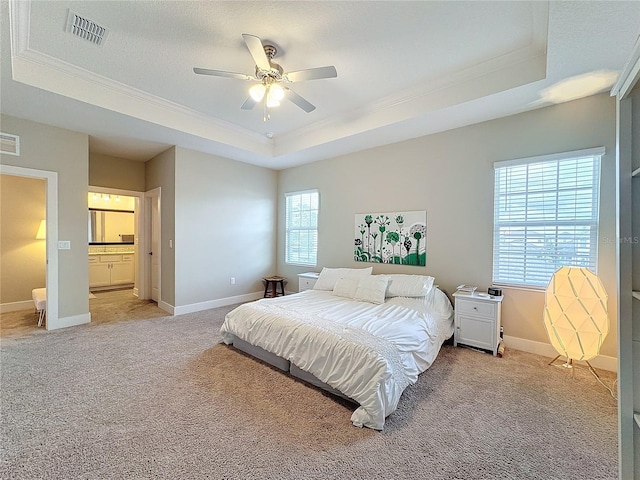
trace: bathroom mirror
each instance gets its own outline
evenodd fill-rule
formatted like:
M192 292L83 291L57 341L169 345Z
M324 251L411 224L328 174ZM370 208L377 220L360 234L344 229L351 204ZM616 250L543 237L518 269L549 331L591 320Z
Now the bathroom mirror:
M134 244L134 212L117 210L95 209L90 208L88 213L89 231L88 240L90 245L121 244Z

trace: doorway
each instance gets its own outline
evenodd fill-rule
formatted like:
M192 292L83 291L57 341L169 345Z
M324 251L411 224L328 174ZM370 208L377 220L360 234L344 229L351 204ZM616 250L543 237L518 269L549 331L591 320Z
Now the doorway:
M139 292L145 289L140 287L144 280L140 273L143 269L140 245L144 245L145 235L142 216L144 197L143 192L109 188L89 186L87 203L89 208L88 214L89 232L89 268L90 276L89 287L91 291L127 288L131 288L135 296L140 297Z
M57 249L58 239L58 212L57 193L58 185L57 172L47 171L7 165L0 165L0 175L7 175L44 180L45 186L45 249L45 260L46 264L45 283L47 290L47 307L45 327L48 330L60 328L58 305L58 253Z
M160 280L160 189L142 192L110 188L89 186L88 204L90 209L88 218L90 236L89 243L89 272L91 296L90 307L92 322L101 323L122 320L153 317L166 315L166 311L157 308L161 301ZM133 226L124 226L122 219L114 218L120 229L113 230L108 227L109 218L120 217L122 212L133 213ZM132 273L128 270L131 266L131 261L134 267ZM96 231L102 238L94 238ZM130 229L134 235L129 235Z

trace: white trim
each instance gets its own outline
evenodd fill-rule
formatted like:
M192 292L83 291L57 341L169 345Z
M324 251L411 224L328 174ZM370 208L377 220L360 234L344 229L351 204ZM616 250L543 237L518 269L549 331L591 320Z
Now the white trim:
M142 252L146 247L146 232L144 228L144 204L145 192L122 189L93 186L89 185L88 192L102 193L114 195L128 196L134 198L134 218L135 226L134 231L135 235L134 240L135 267L134 280L134 294L137 298L139 292L144 292L145 290L144 260Z
M234 148L233 154L236 160L266 156L270 158L293 155L302 150L307 150L331 140L344 139L394 123L410 120L417 113L455 106L487 95L514 88L545 78L546 70L549 7L548 2L534 2L531 11L531 30L527 44L498 56L449 74L435 82L422 82L411 89L378 99L365 107L363 111L354 111L348 118L343 115L323 121L316 122L278 137L277 143L260 134L214 118L178 104L133 88L39 52L29 47L30 0L10 0L10 12L12 69L11 73L14 80L51 92L220 143L220 149L228 151L228 145ZM208 79L200 79L204 84Z
M510 348L551 358L557 357L558 353L550 343L541 342L505 335L504 337L504 342L507 349ZM609 371L617 372L617 358L609 356L599 355L589 361L594 368L598 368Z
M635 86L636 82L640 76L640 36L639 36L633 48L631 53L620 74L617 81L612 88L611 92L611 96L617 96L623 99L631 89Z
M173 315L175 314L176 307L173 306L166 302L162 301L158 301L157 306L161 309L170 314Z
M26 301L11 302L0 304L0 313L14 312L17 311L34 310L34 304L33 300L24 300Z
M31 48L29 44L31 0L10 0L9 4L10 12L10 29L12 66L11 73L13 80L110 110L178 130L187 132L200 137L254 152L258 154L273 157L273 143L261 134L138 89L82 68Z
M30 178L45 179L46 201L46 274L47 302L47 319L46 326L47 330L57 328L58 316L58 206L58 176L57 172L0 164L0 174L12 175Z
M493 162L494 169L517 165L558 160L571 159L589 156L603 156L605 153L605 147L601 146L587 149L558 153L508 160Z
M264 293L263 291L240 295L213 300L198 303L175 307L174 312L175 315L187 314L210 309L234 304L247 302L256 300L263 297Z
M526 291L539 293L544 295L547 287L543 286L526 285L516 284L509 284L497 282L493 282L491 286L496 286L502 288L500 289Z
M316 188L312 189L310 189L298 191L286 192L285 195L285 199L290 196L299 195L309 193L318 193L319 195L319 190ZM319 196L318 198L318 202L320 200Z
M47 316L46 318L47 330L52 330L74 326L80 325L87 324L91 322L91 313L82 314L68 317L59 318L55 325L49 325L49 312L47 308Z

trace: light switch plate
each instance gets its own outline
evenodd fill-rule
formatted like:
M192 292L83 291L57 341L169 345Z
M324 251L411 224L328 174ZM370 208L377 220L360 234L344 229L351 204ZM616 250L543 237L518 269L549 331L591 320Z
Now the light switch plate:
M58 241L58 249L61 250L69 250L70 248L70 241Z

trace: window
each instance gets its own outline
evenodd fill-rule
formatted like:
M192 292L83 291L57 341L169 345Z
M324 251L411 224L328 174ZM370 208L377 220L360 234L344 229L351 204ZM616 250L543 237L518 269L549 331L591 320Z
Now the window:
M604 147L582 151L495 163L493 277L493 283L540 287L546 287L553 273L562 266L582 266L596 272L597 262L598 211L599 197L600 158L604 153Z
M317 228L319 204L318 193L315 189L311 191L297 192L286 194L286 229L285 252L285 263L290 264L315 266L317 262Z

